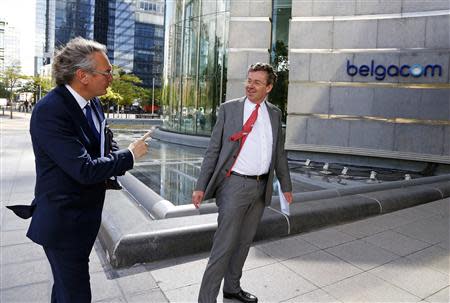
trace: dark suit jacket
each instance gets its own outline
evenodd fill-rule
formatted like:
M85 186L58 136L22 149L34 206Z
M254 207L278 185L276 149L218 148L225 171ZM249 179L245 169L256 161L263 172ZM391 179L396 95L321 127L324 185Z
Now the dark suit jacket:
M218 185L222 183L233 163L239 148L240 141L231 141L230 136L238 131L242 130L245 98L239 98L223 103L220 108L217 121L212 133L208 148L205 155L202 165L200 175L197 181L196 190L200 190L205 192L204 199L209 199L215 197L215 193ZM273 189L272 185L275 171L280 183L283 192L291 192L292 188L287 159L284 147L284 139L282 133L281 112L277 107L266 101L267 108L271 122L273 138L272 155L266 191L265 200L266 205L270 205Z
M35 207L27 236L35 242L44 246L57 248L80 247L93 245L100 226L101 216L105 194L105 180L109 177L122 174L133 167L133 156L128 149L116 151L100 158L100 145L89 126L83 112L74 98L64 86L58 86L37 103L31 116L30 131L35 157L36 175L35 198L33 202ZM102 110L97 98L92 101L100 119L104 119Z

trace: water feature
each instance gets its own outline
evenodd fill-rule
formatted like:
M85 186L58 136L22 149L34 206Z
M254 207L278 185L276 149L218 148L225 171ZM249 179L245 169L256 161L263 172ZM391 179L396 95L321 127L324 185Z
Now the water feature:
M199 175L205 149L169 143L153 139L149 144L150 148L147 156L137 162L134 169L129 172L162 197L176 205L191 204L191 196L197 179ZM422 177L416 172L388 169L345 165L347 173L343 174L344 165L336 163L325 164L311 161L289 161L294 193L316 191L323 189L351 187L384 182L403 180L406 174L413 178ZM115 130L115 136L116 140L122 148L126 146L135 139L139 138L145 132L139 133L122 132ZM371 171L376 171L376 179L370 178ZM274 195L278 195L275 185Z

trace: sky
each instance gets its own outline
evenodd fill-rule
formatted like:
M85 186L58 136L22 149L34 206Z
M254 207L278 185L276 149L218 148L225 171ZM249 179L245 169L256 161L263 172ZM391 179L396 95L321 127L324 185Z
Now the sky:
M23 73L27 75L33 75L34 47L35 19L35 0L0 0L0 16L5 18L8 23L16 28L20 35L21 64Z

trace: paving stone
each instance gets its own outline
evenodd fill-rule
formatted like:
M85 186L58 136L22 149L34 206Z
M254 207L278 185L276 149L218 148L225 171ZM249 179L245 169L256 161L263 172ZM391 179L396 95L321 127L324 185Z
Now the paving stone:
M159 290L152 290L152 291L129 297L127 297L127 302L130 303L146 303L151 302L158 303L169 302L162 292Z
M31 244L33 243L30 239L26 237L26 232L23 230L16 230L12 231L4 231L0 232L0 246L5 246L21 244Z
M319 251L284 261L281 263L308 280L321 287L334 283L357 274L362 270L330 254L323 251Z
M386 230L396 228L412 222L416 219L405 216L403 216L396 212L392 212L387 214L373 217L366 220L364 220L364 222L368 222L369 224L373 224L379 227L380 227L380 232ZM421 212L425 214L432 215L425 212Z
M1 259L2 264L20 263L29 261L40 260L47 260L43 247L34 243L27 243L25 244L21 244L6 246L2 246L2 261Z
M449 285L449 276L432 269L422 267L417 265L412 261L406 258L400 258L382 266L374 269L369 272L386 281L413 294L418 297L424 299L435 293L445 287Z
M396 211L392 213L397 215L410 221L415 221L427 218L433 215L433 212L427 211L423 209L412 207L413 208L409 208Z
M261 302L267 302L282 301L311 291L318 288L310 282L296 274L286 267L279 263L276 263L245 272L241 280L241 287L246 290L256 295Z
M413 208L415 209L435 214L440 215L450 216L450 197L444 199L432 202L419 205Z
M121 297L116 297L118 298L110 298L102 300L94 301L96 303L123 303L127 302L126 299L125 299Z
M3 289L9 288L17 286L23 286L36 283L43 282L47 282L52 280L52 276L50 266L46 260L40 260L42 261L25 262L18 264L2 265L0 271L1 283L0 288Z
M365 271L379 266L383 264L387 263L399 257L393 253L371 244L362 240L358 240L340 245L326 250L327 252L332 254L348 262Z
M379 233L389 228L385 227L382 227L377 225L372 222L367 224L365 220L364 219L363 221L359 221L342 225L341 225L334 227L338 230L339 230L356 238L361 238Z
M445 274L450 275L450 256L449 251L442 248L438 246L433 246L428 248L427 248L411 255L407 256L407 259L411 260L414 264L419 265L422 267L428 267L441 272Z
M449 287L447 287L443 289L427 298L426 299L427 302L434 303L446 303L450 302L450 296Z
M23 230L25 235L30 223L30 219L26 220L24 220L18 217L11 211L2 207L0 211L1 213L2 211L1 231L6 231Z
M334 228L330 228L328 229L324 229L314 232L302 235L301 239L305 240L310 243L322 249L335 246L343 243L355 240L355 238L338 230Z
M448 218L444 218L438 215L418 221L411 223L395 229L395 231L410 237L416 239L432 244L435 244L449 239L450 235L450 224Z
M44 282L42 283L31 284L24 286L20 286L2 290L0 294L0 302L5 302L11 303L16 302L31 303L29 302L38 303L49 303L51 294L51 289L49 285L50 282Z
M256 246L257 249L262 251L277 260L281 261L319 250L318 248L312 245L298 236L292 237L276 241L272 241L267 243Z
M98 272L90 274L90 278L92 297L92 301L106 300L119 297L122 295L120 291L119 287L117 283L114 279L108 279L104 272Z
M248 254L247 258L244 264L243 271L264 266L278 262L273 258L261 250L258 249L254 247L251 247Z
M337 303L341 302L336 299L322 289L318 289L311 292L290 299L285 301L281 301L284 303L312 303L310 302L319 303Z
M156 270L151 272L158 285L164 292L168 290L174 289L186 286L193 284L197 284L201 283L202 276L207 264L207 258L202 260L196 261L169 267Z
M430 246L430 244L414 239L392 231L386 231L363 239L364 240L382 248L392 252L400 256L404 256L415 252Z
M450 251L450 239L444 239L444 240L438 243L437 245L442 248L446 250L446 251Z
M144 272L138 274L121 277L116 279L121 288L125 295L129 295L134 293L148 291L154 289L158 287L155 280L152 275L148 272Z
M34 185L31 187L27 187L27 190L23 192L18 192L16 188L14 188L9 199L8 200L8 205L12 205L19 204L27 205L31 204L31 203L34 198Z
M181 288L165 291L164 292L164 293L170 303L175 303L198 302L198 297L200 286L200 284L194 284L192 285L186 286ZM217 300L219 302L223 301L222 290L220 290L219 293Z
M103 263L98 257L94 251L93 251L90 256L89 259L89 271L90 273L106 271L110 268L105 268L104 264ZM107 265L106 267L108 267Z
M408 303L420 301L420 298L413 295L367 272L366 272L341 281L332 285L325 287L324 291L331 294L339 300L343 302L408 302Z

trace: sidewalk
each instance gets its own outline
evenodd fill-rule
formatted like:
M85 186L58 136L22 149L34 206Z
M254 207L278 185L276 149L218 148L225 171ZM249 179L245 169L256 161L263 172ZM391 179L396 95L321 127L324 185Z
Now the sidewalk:
M450 198L347 224L277 240L255 243L245 264L242 285L244 289L259 296L259 302L450 302L450 229L449 214ZM29 203L33 197L34 177L34 158L28 130L29 114L15 113L13 121L6 116L0 116L0 223L0 302L49 302L52 283L51 272L42 249L24 236L29 222L19 219L3 207L8 204ZM116 270L111 268L98 242L92 252L90 265L93 302L195 302L204 268L207 262L207 253ZM223 302L220 294L217 301Z

